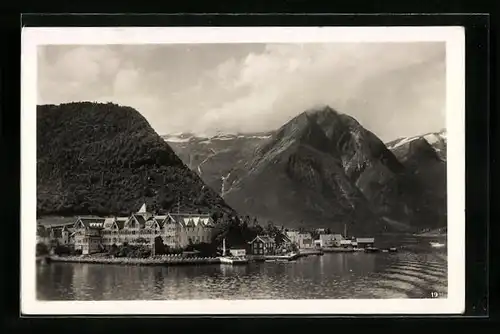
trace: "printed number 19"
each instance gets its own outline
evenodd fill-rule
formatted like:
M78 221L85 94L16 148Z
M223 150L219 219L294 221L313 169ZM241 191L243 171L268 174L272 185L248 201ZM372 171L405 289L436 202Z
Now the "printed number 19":
M433 298L437 298L439 296L437 292L433 291L432 293L431 291L431 297Z

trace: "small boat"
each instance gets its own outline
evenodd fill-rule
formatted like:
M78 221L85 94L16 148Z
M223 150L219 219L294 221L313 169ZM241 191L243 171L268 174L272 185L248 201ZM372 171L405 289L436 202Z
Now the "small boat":
M436 248L440 248L445 246L445 244L437 242L430 242L431 247Z
M219 258L221 264L228 264L233 265L242 264L246 264L249 262L247 258L241 257L232 257L224 256Z
M284 263L295 262L295 260L281 259L266 259L265 262L276 263Z
M395 247L391 247L390 249L389 247L389 252L397 252L397 248Z
M390 251L387 249L383 249L382 251L383 253L387 253Z
M367 247L369 248L365 248L364 251L370 253L379 252L379 249L374 247Z

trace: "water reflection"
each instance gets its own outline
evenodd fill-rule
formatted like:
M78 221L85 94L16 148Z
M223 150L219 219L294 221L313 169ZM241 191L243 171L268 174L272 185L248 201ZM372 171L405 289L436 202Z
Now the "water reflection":
M428 298L431 291L438 291L441 297L445 297L447 290L447 274L446 253L422 247L416 252L407 251L396 253L332 253L321 256L312 256L288 263L254 263L240 266L218 265L157 267L145 267L110 265L57 263L44 266L40 265L37 270L37 284L38 298L48 300L140 300L163 299L259 299L278 298L282 299L309 298Z

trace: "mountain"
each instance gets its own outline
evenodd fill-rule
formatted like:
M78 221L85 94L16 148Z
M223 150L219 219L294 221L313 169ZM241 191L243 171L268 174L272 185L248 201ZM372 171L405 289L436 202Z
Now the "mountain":
M424 135L408 137L404 137L391 141L386 144L389 149L398 157L401 159L405 159L405 155L407 155L411 143L416 140L420 141L425 140L434 150L441 160L446 161L447 137L446 130L444 129L438 132L424 134Z
M217 211L231 213L235 211L214 191L205 185L198 175L189 169L160 136L156 134L144 117L132 108L109 103L105 104L85 102L56 105L41 105L37 107L37 215L116 214L128 214L138 209L144 201L157 211L165 211L180 205L180 210L197 210L213 212Z
M351 228L363 232L390 229L405 230L446 225L446 203L445 170L442 163L446 155L446 132L422 135L428 147L416 140L414 145L405 145L418 138L400 138L386 145L375 135L350 116L341 114L327 106L305 111L275 131L263 134L222 135L210 138L199 138L189 134L182 136L170 136L165 138L184 162L199 174L209 186L220 193L226 201L240 213L258 217L261 222L272 221L277 224L292 227L304 227L321 226L340 231L344 222L352 223Z
M222 185L228 183L237 176L236 166L248 161L253 155L256 148L271 137L272 133L256 133L234 134L219 135L211 137L202 137L184 133L177 135L164 135L162 137L174 150L187 166L198 174L204 181L207 185L220 194L223 195L225 191Z
M233 183L224 195L225 200L239 212L246 213L287 226L326 226L341 232L344 222L352 223L350 230L360 232L376 231L383 228L382 217L387 216L397 219L408 216L411 210L406 203L410 202L405 192L410 185L405 178L405 168L375 135L364 128L350 116L341 114L328 107L307 111L297 116L282 127L266 142L261 144L255 152L255 157L241 169L245 170L242 177Z
M426 210L429 214L427 218L433 223L428 226L434 228L442 226L446 226L447 209L447 186L446 177L447 173L446 154L446 147L447 143L446 134L446 130L435 133L430 133L418 136L403 138L398 139L387 144L390 149L401 162L416 181L417 189L420 194L415 204L419 207L419 210Z

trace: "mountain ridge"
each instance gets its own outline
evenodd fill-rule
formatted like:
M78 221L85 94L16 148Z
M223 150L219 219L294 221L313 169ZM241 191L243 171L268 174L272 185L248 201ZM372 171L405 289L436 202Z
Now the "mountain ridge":
M155 132L145 118L136 109L111 103L74 102L55 105L37 105L37 212L40 216L47 215L63 215L96 214L105 215L129 214L145 202L154 210L165 211L171 209L180 202L182 210L220 211L230 213L235 212L217 193L205 185L201 178L188 168L169 145Z
M330 164L340 166L343 172L336 168L337 180L347 179L350 184L343 187L353 194L359 194L354 188L359 189L362 195L364 211L373 213L373 220L380 221L394 225L418 228L420 224L434 225L434 221L442 221L441 217L446 217L446 204L442 200L446 197L444 165L435 161L429 151L425 154L426 145L410 145L415 149L407 150L404 142L394 148L403 138L399 138L386 144L352 117L341 113L327 106L312 108L297 115L278 129L269 133L265 138L252 140L239 138L236 146L232 147L233 140L220 141L215 144L205 143L207 147L218 147L208 160L200 158L203 162L203 179L213 178L216 190L233 206L238 206L237 202L250 203L263 196L256 190L251 190L255 174L264 173L262 177L266 182L261 184L261 189L279 187L271 185L276 181L280 186L296 193L300 187L299 179L303 182L308 178L300 175L299 170L309 170L310 183L327 182L321 179L328 168L324 168L320 162L328 160ZM174 147L178 153L199 149L200 145L194 141L184 147L180 144ZM283 175L296 178L297 185L283 184ZM317 195L309 194L306 203L317 208L319 204L309 203ZM441 142L433 139L434 133L424 134L426 141ZM428 192L425 187L429 187L439 192L439 196ZM436 184L430 184L421 176L426 174ZM317 224L329 224L330 220L319 218ZM248 191L251 195L246 197L234 193ZM445 150L441 150L441 163L445 158ZM331 182L330 186L340 192L340 188ZM440 150L438 146L431 145L433 150ZM239 158L221 159L233 155ZM277 171L273 166L281 166L281 170ZM319 203L324 203L323 199L314 199ZM318 157L323 154L329 155L328 158ZM306 163L301 155L309 157ZM215 165L211 163L219 157L218 161ZM436 205L445 209L433 209ZM249 209L244 207L237 208L244 211ZM332 208L341 212L346 209ZM301 206L300 201L292 206ZM427 163L419 162L423 157ZM266 198L270 204L274 199ZM423 174L418 175L420 167ZM443 131L444 143L446 139ZM344 203L337 197L337 201Z

